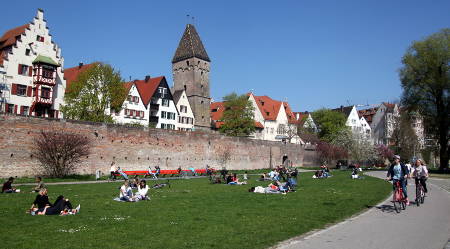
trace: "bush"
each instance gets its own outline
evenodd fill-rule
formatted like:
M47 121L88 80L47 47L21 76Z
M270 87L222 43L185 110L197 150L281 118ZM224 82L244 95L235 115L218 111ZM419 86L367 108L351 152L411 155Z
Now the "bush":
M40 135L33 140L34 147L33 150L36 157L40 162L44 170L44 174L45 174L51 177L64 177L71 173L77 164L81 162L81 158L90 154L90 146L91 142L89 138L75 133L59 132L41 131Z

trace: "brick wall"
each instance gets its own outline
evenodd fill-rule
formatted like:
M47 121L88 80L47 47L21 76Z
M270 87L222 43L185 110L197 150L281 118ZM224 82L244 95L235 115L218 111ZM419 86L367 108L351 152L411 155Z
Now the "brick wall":
M217 169L223 167L222 160L226 151L230 151L231 159L224 165L229 169L251 169L268 168L271 161L273 165L281 164L282 155L286 153L295 165L304 166L313 165L315 160L315 152L296 145L290 144L286 145L276 142L227 137L218 134L206 132L188 132L143 128L137 128L76 121L58 120L0 114L0 177L17 176L32 176L40 173L39 163L33 156L33 138L37 136L41 130L62 130L84 134L93 140L91 154L77 167L76 174L93 174L98 168L103 172L109 172L109 166L112 161L125 170L140 170L158 165L163 169L175 169L180 166L185 169L189 167L202 168L207 164Z

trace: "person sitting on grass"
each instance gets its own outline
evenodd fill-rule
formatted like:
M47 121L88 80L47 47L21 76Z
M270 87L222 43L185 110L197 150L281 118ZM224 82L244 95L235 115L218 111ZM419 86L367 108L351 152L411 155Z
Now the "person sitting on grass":
M80 205L78 205L76 209L73 209L72 205L69 200L69 199L64 198L64 196L60 195L52 206L46 206L42 209L33 210L31 213L33 215L37 214L38 215L62 215L75 214L79 213L80 209Z
M135 176L132 183L131 182L130 186L132 189L137 189L140 183L138 176Z
M20 192L20 189L17 189L12 187L12 183L14 182L14 178L12 177L10 177L3 185L1 193L13 193Z
M39 193L36 197L29 211L30 212L32 212L34 210L45 210L43 209L47 206L52 206L48 198L48 192L46 188L42 188L39 192Z
M35 180L37 184L32 190L31 192L39 192L46 187L45 186L45 185L42 179L42 177L38 176Z
M359 178L358 174L358 170L355 166L355 168L353 168L351 178L354 179L358 179Z
M246 181L240 182L238 176L237 178L237 174L235 173L234 173L231 180L237 185L244 185L248 183Z
M128 202L133 201L133 193L131 187L129 185L129 181L127 180L125 180L123 184L120 188L119 198L121 201L125 201Z
M312 178L318 179L319 178L323 178L322 171L321 170L317 170L313 176Z
M147 185L145 180L141 180L138 187L138 191L134 197L135 201L146 200L150 200L150 198L148 196L148 191L149 189Z
M231 173L226 177L226 184L236 185L235 184L237 183L233 182L233 177Z

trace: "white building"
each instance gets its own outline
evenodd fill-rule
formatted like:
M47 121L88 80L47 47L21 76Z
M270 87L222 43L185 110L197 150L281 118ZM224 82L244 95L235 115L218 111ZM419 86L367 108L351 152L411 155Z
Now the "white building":
M62 70L64 62L60 49L53 41L48 29L43 10L39 9L35 18L29 23L19 27L7 31L0 39L0 88L1 92L0 101L0 111L18 114L46 117L61 118L60 110L60 106L63 102L66 84Z
M179 113L178 118L178 130L186 131L190 131L194 130L195 121L194 114L189 103L186 93L184 90L178 90L173 93L173 97L174 101Z
M400 116L399 108L397 104L387 103L383 102L377 109L375 114L372 119L371 128L373 133L373 137L375 144L380 144L389 145L391 137L395 127L396 122Z
M350 127L353 135L358 139L371 140L371 129L364 117L360 117L358 111L357 111L355 106L341 106L340 108L334 109L332 110L340 112L344 114L346 118L346 126Z

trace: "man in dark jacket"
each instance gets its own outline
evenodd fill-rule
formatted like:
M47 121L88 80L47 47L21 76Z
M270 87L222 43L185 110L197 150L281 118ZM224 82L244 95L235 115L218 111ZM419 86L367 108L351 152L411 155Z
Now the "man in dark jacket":
M387 174L387 179L389 180L393 180L393 185L395 190L395 183L400 182L403 192L404 196L406 199L406 205L409 205L409 201L407 195L407 185L406 187L407 182L407 178L409 174L408 168L404 165L405 164L400 163L400 156L396 155L395 155L393 159L394 159L394 163L389 167Z

